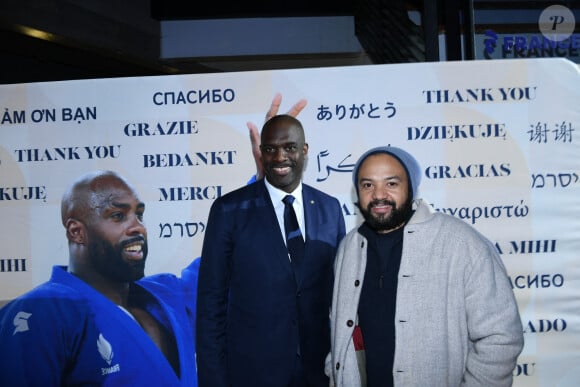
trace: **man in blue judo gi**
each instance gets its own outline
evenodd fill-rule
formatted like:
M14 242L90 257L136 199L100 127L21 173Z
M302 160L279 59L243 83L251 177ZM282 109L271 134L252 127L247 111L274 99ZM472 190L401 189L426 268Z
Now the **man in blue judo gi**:
M144 269L147 256L147 232L143 222L145 206L129 183L115 172L99 171L81 176L63 195L61 212L69 246L69 267L54 267L50 280L8 304L0 312L0 345L4 354L0 366L0 386L59 386L63 385L144 386L197 386L196 376L193 321L195 306L196 267L188 267L183 272L182 278L167 274L144 277Z

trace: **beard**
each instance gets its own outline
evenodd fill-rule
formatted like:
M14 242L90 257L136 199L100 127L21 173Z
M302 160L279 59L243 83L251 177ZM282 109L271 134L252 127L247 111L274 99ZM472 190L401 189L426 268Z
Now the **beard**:
M147 242L140 236L120 243L116 245L110 243L93 235L94 242L90 242L88 246L88 252L92 263L95 270L105 278L118 282L132 282L142 278L144 274L145 263L147 254ZM123 251L126 245L138 241L144 241L143 248L143 259L139 261L129 261L123 258Z
M395 201L385 200L377 200L371 201L365 209L359 203L355 203L360 210L368 226L375 231L380 233L389 231L394 229L405 223L410 217L413 211L412 208L412 198L408 197L401 207L397 207ZM372 208L378 205L389 205L393 208L390 213L386 215L382 214L378 215L373 215Z

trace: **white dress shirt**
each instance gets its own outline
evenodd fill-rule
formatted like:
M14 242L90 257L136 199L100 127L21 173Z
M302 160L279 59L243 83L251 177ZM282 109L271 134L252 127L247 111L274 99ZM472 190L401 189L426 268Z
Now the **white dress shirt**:
M265 184L273 204L276 215L284 241L286 241L284 222L284 211L285 205L283 201L282 201L285 196L290 195L294 196L293 208L294 208L303 239L305 238L305 229L302 190L302 183L300 182L296 189L293 192L289 193L279 189L270 184L266 178L264 178Z

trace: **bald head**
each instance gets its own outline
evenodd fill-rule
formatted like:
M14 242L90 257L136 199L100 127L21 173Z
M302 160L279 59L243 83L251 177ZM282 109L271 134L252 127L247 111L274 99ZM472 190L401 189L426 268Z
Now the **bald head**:
M261 133L261 142L264 142L265 138L264 137L270 134L271 131L280 130L277 128L290 128L296 133L297 137L296 137L301 143L305 143L305 136L303 127L300 121L294 117L286 114L282 114L273 117L268 120L263 126Z
M112 171L95 171L86 174L78 178L68 189L64 194L61 201L61 218L62 222L65 227L68 219L75 219L87 221L89 216L98 211L107 200L106 196L110 194L112 188L116 187L126 189L135 192L134 190L124 178Z

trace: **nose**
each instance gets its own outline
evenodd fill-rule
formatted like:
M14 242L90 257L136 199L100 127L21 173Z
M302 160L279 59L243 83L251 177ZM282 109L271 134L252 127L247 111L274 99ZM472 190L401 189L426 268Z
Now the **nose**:
M379 186L380 187L376 187L373 191L373 199L382 200L386 199L390 199L390 195L387 189Z
M142 220L136 215L135 214L132 218L131 223L127 231L129 235L146 235L146 228Z
M273 159L276 160L284 160L287 158L287 154L283 146L279 146L275 148L275 152L273 156Z

